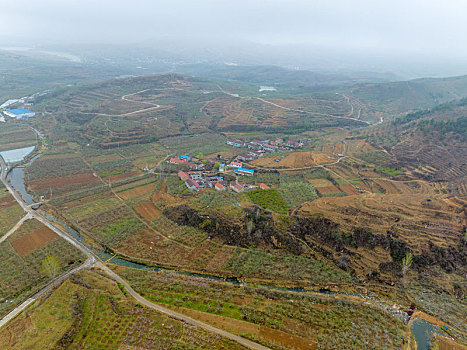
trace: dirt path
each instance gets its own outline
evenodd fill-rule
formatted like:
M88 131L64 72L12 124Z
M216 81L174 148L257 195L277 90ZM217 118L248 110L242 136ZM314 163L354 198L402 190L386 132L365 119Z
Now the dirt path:
M200 327L234 341L249 348L254 349L265 350L269 348L233 334L217 328L205 323L167 308L151 302L144 298L135 291L133 289L126 281L103 264L97 261L96 266L105 272L113 279L124 286L127 292L139 302L148 307L170 316L181 321Z
M32 218L32 217L28 212L23 218L18 221L12 229L11 229L4 235L0 238L0 243L2 243L4 241L11 235L27 220Z

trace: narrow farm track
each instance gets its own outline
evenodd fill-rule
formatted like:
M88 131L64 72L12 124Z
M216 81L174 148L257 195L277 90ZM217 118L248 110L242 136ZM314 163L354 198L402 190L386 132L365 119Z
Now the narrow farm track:
M24 217L19 220L12 229L11 229L4 235L0 238L0 243L2 243L4 241L11 235L27 220L32 218L32 217L28 212Z
M320 113L286 107L264 99L259 97L252 97L264 103L286 110L304 114L311 114L320 115L332 118L352 120L364 123L371 126L370 122L355 118L351 117L354 112L354 107L350 100L348 96L341 94L346 100L349 104L351 108L350 112L345 116L339 116L328 114ZM217 85L220 91L225 94L233 97L242 98L249 98L242 96L233 96L235 95L226 91L219 85ZM379 124L380 122L376 123ZM360 111L359 114L360 117Z
M8 169L2 157L0 155L0 165L1 167L0 178L2 182L18 203L27 214L25 217L29 216L41 222L65 240L84 253L87 257L86 262L82 265L65 273L48 283L45 287L22 303L0 320L0 328L18 315L33 303L48 292L56 285L60 283L73 274L81 270L96 266L117 282L122 284L126 289L130 295L140 303L152 309L165 314L176 319L204 329L237 342L246 347L259 350L267 350L268 348L257 343L220 329L182 314L150 302L137 293L129 284L100 261L83 245L70 236L43 216L26 205L18 194L6 180Z

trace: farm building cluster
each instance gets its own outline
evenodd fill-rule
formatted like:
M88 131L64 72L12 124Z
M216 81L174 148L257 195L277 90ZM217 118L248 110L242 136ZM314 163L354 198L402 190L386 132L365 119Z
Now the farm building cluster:
M217 173L202 172L198 172L194 171L186 172L179 170L178 175L179 179L184 182L187 188L191 190L197 191L203 189L209 188L213 188L218 191L222 191L231 190L238 193L245 192L250 190L259 189L269 189L269 186L263 183L256 185L249 184L235 180L230 182L224 179L224 176L222 176Z
M230 189L239 192L251 189L256 189L258 186L251 186L235 181L229 182L224 179L226 174L232 178L235 176L250 176L254 175L254 170L246 168L241 162L235 161L231 161L227 164L219 162L223 160L222 158L211 158L201 161L199 159L185 155L181 155L177 157L173 157L168 160L169 164L177 166L179 179L185 183L186 187L192 190L197 190L209 188L213 188L221 191L226 189Z
M249 168L248 162L249 162L264 156L269 153L279 151L290 151L299 149L304 145L303 141L285 141L281 139L260 141L258 140L245 141L236 139L227 139L226 143L231 146L241 148L246 148L243 152L233 157L225 158L219 154L214 158L200 159L187 155L180 155L169 159L168 163L174 166L180 180L183 181L188 189L197 191L202 189L211 188L221 191L226 190L231 190L239 193L255 189L267 189L270 187L265 184L252 185L244 183L238 180L238 176L254 176L255 170ZM230 177L231 181L225 179Z
M265 141L257 140L246 141L235 139L227 139L226 143L231 146L236 147L243 148L247 148L250 150L247 154L258 157L265 152L287 151L299 149L299 148L303 147L304 143L299 141L293 141L291 140L285 141L279 138L275 140L263 140Z

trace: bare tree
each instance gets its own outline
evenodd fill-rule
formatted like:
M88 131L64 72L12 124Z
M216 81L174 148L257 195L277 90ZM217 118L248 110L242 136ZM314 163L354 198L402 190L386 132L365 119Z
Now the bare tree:
M402 281L405 288L406 280L406 276L413 262L413 254L411 253L407 253L405 257L402 260L402 269L403 279Z
M60 265L57 258L54 256L48 256L47 258L42 261L42 271L51 278L53 278L57 276L60 270Z

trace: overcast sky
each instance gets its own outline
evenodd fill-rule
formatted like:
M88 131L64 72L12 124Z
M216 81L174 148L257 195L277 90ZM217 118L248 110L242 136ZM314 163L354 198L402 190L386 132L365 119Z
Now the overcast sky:
M467 1L461 0L163 0L0 0L0 39L11 38L33 39L40 43L64 42L69 43L133 43L160 37L177 37L196 41L210 39L234 39L273 44L302 43L340 48L388 52L392 50L433 55L467 57Z

